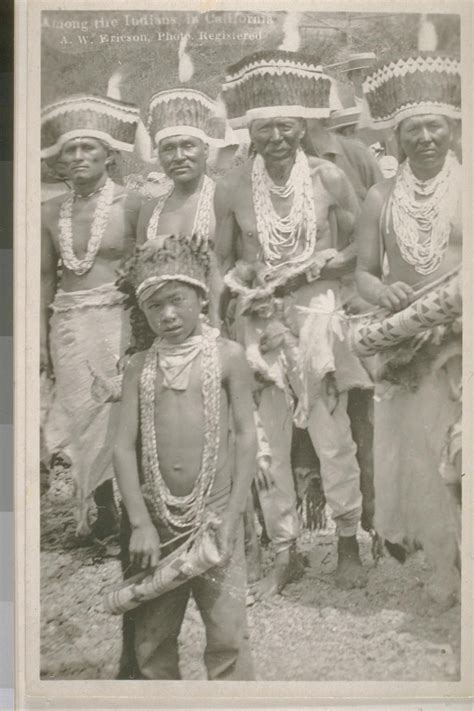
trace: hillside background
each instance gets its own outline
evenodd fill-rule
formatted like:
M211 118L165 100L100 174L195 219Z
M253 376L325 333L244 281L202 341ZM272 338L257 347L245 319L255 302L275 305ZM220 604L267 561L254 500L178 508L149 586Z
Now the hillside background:
M284 37L285 12L220 12L200 13L184 12L48 11L42 13L42 105L77 92L105 94L110 77L119 70L122 76L121 93L124 100L138 104L145 117L150 96L160 90L179 86L178 65L178 51L181 35L186 32L189 36L185 52L194 64L194 73L187 86L199 88L215 98L219 93L227 66L249 53L262 49L279 47ZM416 48L420 16L416 14L346 13L307 12L298 14L300 51L314 55L324 66L344 60L352 52L374 51L378 57L401 54ZM438 36L438 50L460 52L460 32L459 17L455 15L430 15ZM209 33L252 34L257 39L208 39ZM126 156L127 170L139 170L136 159ZM331 75L340 80L345 78L334 69Z

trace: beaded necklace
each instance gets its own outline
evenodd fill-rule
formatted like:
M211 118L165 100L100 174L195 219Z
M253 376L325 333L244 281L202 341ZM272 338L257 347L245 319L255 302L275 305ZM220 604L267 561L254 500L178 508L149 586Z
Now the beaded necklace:
M394 188L391 206L394 233L403 259L414 268L417 273L424 275L432 274L440 265L449 243L452 221L459 202L461 191L461 167L453 153L449 151L442 169L434 178L425 181L416 178L411 169L408 159L404 161L399 170ZM420 201L415 195L420 195L427 199Z
M270 266L288 264L295 265L303 263L313 256L316 243L317 226L312 183L308 161L303 151L299 149L296 155L295 162L285 186L276 186L268 175L262 156L258 154L254 159L252 169L252 193L257 225L258 237L262 247L264 260ZM271 198L272 193L283 199L294 195L292 206L287 216L281 217L276 213Z
M217 339L217 331L202 323L202 353L201 376L204 416L204 441L200 471L190 494L183 496L175 496L171 493L160 472L155 429L155 393L158 364L157 339L153 343L146 356L140 382L140 405L142 436L142 457L144 480L144 491L151 505L154 519L164 524L171 530L185 532L195 529L202 523L206 497L212 488L216 471L219 443L221 388L221 367Z
M213 200L215 188L215 183L205 174L200 193L193 226L192 234L198 236L200 242L205 244L209 241L210 233L211 210L213 205ZM154 209L147 228L147 239L150 240L157 236L158 232L158 225L161 214L167 199L170 197L174 189L174 185L170 191L160 197Z
M63 264L71 271L80 276L85 274L92 268L102 241L107 224L111 207L114 197L114 182L108 177L105 184L85 198L97 193L99 196L92 221L89 239L85 256L81 260L74 254L73 243L72 214L74 202L80 197L75 193L66 197L62 203L60 209L58 227L60 252Z

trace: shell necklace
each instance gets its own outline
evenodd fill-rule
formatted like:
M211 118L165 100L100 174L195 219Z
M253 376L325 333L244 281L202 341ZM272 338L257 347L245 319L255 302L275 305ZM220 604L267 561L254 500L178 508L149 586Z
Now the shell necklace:
M215 183L205 174L200 193L193 226L192 234L197 236L200 243L208 244L210 236L210 229L211 213L215 188ZM158 199L158 201L154 209L147 228L147 240L152 239L158 235L158 225L160 217L166 201L172 194L174 187L172 187L170 191Z
M74 193L68 196L61 204L58 224L59 244L62 262L69 270L80 276L88 272L92 267L100 247L107 224L111 207L114 197L114 182L108 177L105 183L97 192L99 196L92 220L90 235L85 256L80 260L74 252L73 244L72 214L74 202L80 197ZM91 193L87 198L95 193Z
M308 161L303 151L299 149L296 155L295 162L285 186L276 186L268 175L262 156L258 154L254 160L252 170L252 193L257 225L258 237L262 247L264 260L270 266L280 266L284 264L296 265L304 262L313 256L316 243L317 226L312 183ZM272 193L281 198L287 198L293 195L293 203L287 216L281 217L276 213L271 198Z
M449 242L452 221L459 203L461 192L461 167L454 154L450 151L440 172L433 178L425 181L417 179L412 172L408 159L403 162L398 173L392 198L391 213L396 240L403 259L422 275L432 274L440 266ZM424 200L417 199L416 194L423 196Z
M204 415L204 441L200 471L190 494L183 496L174 496L170 491L160 472L157 449L155 423L155 393L158 364L157 339L152 345L147 353L140 381L140 406L142 433L142 460L144 479L144 491L151 507L152 518L164 524L171 530L185 532L198 527L202 522L207 496L212 488L216 471L219 443L221 388L221 367L217 339L218 331L202 323L201 378Z

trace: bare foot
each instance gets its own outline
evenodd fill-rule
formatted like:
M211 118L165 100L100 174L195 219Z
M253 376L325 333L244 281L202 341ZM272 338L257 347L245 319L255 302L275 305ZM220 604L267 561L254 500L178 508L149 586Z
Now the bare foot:
M460 601L460 577L459 572L454 566L451 571L443 571L442 575L435 573L430 581L425 588L428 599L443 611L448 609Z
M280 593L288 583L300 579L304 573L305 565L302 556L298 554L293 545L290 549L276 554L273 568L270 573L252 587L252 595L256 601L266 599Z
M360 559L358 543L355 536L347 537L339 536L338 541L338 562L336 572L336 586L341 589L346 590L366 587L368 580L368 576L366 571L363 567Z

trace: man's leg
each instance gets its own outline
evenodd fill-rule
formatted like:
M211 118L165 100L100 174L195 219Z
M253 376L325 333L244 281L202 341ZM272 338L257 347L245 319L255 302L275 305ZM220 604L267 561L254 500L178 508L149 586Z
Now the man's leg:
M347 393L340 393L338 403L335 409L331 414L323 397L318 397L308 419L308 429L315 449L320 459L322 480L327 502L331 508L338 538L338 563L336 577L336 582L339 587L346 589L366 586L367 576L361 564L356 535L361 513L360 472L356 457L356 447L351 435L350 422L347 412Z
M261 578L261 550L255 524L255 511L251 492L248 497L246 510L244 514L245 550L245 554L247 569L247 580L248 584L254 583Z
M278 593L293 578L303 572L303 565L300 571L296 571L297 565L295 560L294 549L300 529L295 488L291 466L291 446L293 425L291 413L287 405L284 393L275 386L270 386L262 390L259 406L259 413L271 451L271 474L272 484L269 491L259 491L259 499L267 531L275 553L274 569L269 577L265 579L255 592L257 596Z
M367 389L353 388L348 395L348 411L353 439L357 447L357 459L360 470L360 488L362 496L362 514L361 523L364 530L369 531L373 528L374 510L375 504L374 481L373 448L373 390Z
M204 657L209 680L224 680L247 681L254 679L253 665L250 647L246 615L246 569L244 549L243 524L238 534L233 554L229 562L224 567L216 567L191 581L192 592L206 628L206 648Z
M119 531L119 517L114 496L113 483L112 479L108 479L96 488L93 495L95 503L97 507L97 518L93 527L93 532L95 537L101 540L113 535L117 535Z

